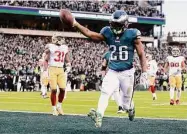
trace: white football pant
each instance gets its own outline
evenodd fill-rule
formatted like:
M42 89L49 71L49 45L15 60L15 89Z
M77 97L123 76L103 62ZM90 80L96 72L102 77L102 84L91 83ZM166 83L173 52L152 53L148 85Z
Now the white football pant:
M120 91L122 101L122 105L125 110L128 110L134 108L134 104L132 100L133 89L134 81L134 68L132 69L119 72L114 71L109 69L109 70L103 80L101 91L101 95L98 103L98 107L97 111L103 115L101 116L103 116L106 109L108 105L108 101L110 96L116 91L114 90L119 90L120 87L121 91L121 93Z

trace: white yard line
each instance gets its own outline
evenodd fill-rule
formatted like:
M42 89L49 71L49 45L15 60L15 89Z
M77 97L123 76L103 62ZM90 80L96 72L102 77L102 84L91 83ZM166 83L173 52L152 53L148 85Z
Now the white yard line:
M187 121L187 119L183 119L173 118L158 118L144 117L137 117L134 119L138 118L136 119L141 119L156 120L176 120L183 121ZM5 112L16 113L20 112L18 113L32 113L37 114L35 113L40 114L52 114L48 112L40 112L26 111L18 111L4 110L0 110L0 112ZM80 116L82 116L86 117L88 115L82 114L76 114L68 113L64 115ZM124 116L119 117L121 116L105 116L105 117L120 118L129 118Z
M43 103L36 103L30 102L32 103L26 102L0 102L0 106L2 104L14 104L25 105L29 105L27 106L32 105L40 105L47 106L51 106L49 102L49 104ZM173 111L168 111L169 108L167 107L148 107L142 106L144 107L139 106L139 107L136 108L139 109L146 109L144 110L148 111L152 109L159 109L160 110L165 109L166 111L164 112L171 112ZM88 105L69 104L65 103L64 106L67 107L87 107L91 108L92 106L90 104ZM177 110L181 110L181 108L179 107L175 107L175 112ZM108 107L115 108L117 108L117 106L113 106L109 105Z

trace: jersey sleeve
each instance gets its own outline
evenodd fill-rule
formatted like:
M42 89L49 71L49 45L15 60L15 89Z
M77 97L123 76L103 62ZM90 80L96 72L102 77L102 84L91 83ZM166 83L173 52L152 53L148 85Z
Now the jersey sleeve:
M141 32L137 29L133 29L133 37L134 39L138 39L141 38Z
M106 42L109 37L110 39L110 29L107 25L106 27L103 27L100 32L100 34L104 36L105 38L105 40Z
M106 52L103 56L103 59L107 60L108 62L110 57L110 52Z
M169 63L170 59L170 57L168 56L165 61L165 63Z
M50 48L50 44L46 44L45 49L49 49Z
M66 53L70 52L69 51L69 49L67 45L66 47Z

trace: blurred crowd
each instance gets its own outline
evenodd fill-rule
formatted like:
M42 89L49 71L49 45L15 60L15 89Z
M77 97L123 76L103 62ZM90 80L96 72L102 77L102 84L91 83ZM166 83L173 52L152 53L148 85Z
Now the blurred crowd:
M27 81L27 76L32 75L39 77L40 71L38 64L39 59L41 58L42 52L44 52L45 45L50 42L50 38L46 37L36 37L17 35L7 35L1 34L0 37L0 74L5 74L3 77L7 75L12 77L11 81L13 81L13 76L24 76ZM102 56L107 50L107 46L103 43L93 42L86 39L70 38L66 38L67 45L69 46L69 50L71 55L72 63L72 69L68 77L72 84L72 88L80 86L80 81L84 82L85 85L87 85L88 89L96 89L95 85L100 77L99 73L102 61ZM36 79L39 80L39 78Z
M45 45L51 41L50 37L27 36L17 35L12 35L0 34L0 50L1 48L0 55L0 90L7 85L12 85L11 89L14 87L13 84L5 84L7 80L7 83L15 83L19 81L25 82L36 83L40 81L39 75L40 73L40 69L38 65L38 62L41 56L44 51ZM70 54L72 63L72 70L68 76L68 80L71 84L71 89L75 89L79 88L82 83L85 87L85 90L98 89L101 82L101 76L100 71L102 60L102 56L108 49L106 45L102 42L100 43L91 41L87 39L73 38L66 38L66 42L69 47ZM152 53L153 57L158 63L159 68L157 78L159 84L164 82L163 73L163 66L166 58L170 53L171 49L172 48L165 44L160 48L149 47L145 47L145 53ZM136 54L134 62L136 70L137 82L141 72L140 67L137 56ZM184 45L181 45L180 48L182 55L187 59L187 50Z
M36 0L38 1L30 0L13 0L9 1L5 0L1 0L0 3L0 5L22 6L27 7L33 7L49 9L56 9L67 8L73 11L84 11L89 12L108 13L112 13L116 10L124 10L130 15L142 16L151 17L164 17L164 15L163 14L159 12L155 6L159 5L163 2L161 0L151 1L152 0L146 1L125 1L121 0L115 1L109 1L89 0L70 0L56 1L50 0L52 1L46 0Z

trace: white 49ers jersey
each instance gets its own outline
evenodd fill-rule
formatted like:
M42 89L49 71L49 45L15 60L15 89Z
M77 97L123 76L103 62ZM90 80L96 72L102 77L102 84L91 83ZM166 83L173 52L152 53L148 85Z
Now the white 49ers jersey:
M184 57L182 56L175 57L171 56L169 56L167 57L167 61L169 64L169 75L176 75L174 76L178 75L176 76L181 75L182 67L182 62L184 61Z
M67 54L68 50L68 46L64 45L56 46L58 45L52 44L48 44L47 48L50 50L50 55L49 64L48 62L49 66L59 67L63 67L64 65L65 55Z
M149 76L156 76L156 73L158 69L157 66L157 62L154 60L150 60L149 62L148 60L147 67L147 72Z

